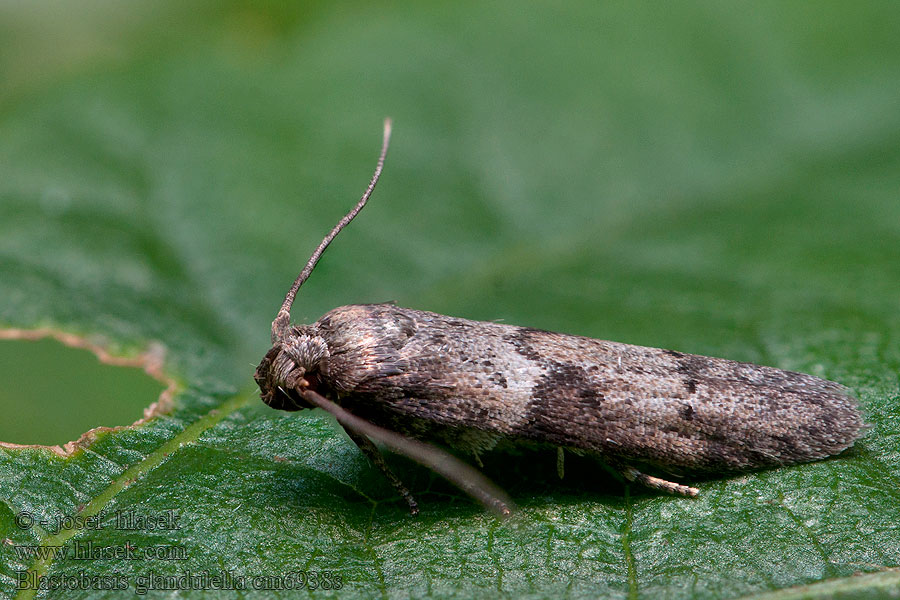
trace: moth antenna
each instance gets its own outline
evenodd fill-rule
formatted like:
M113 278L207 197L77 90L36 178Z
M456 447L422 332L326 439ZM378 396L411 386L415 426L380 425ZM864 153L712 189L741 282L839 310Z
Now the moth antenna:
M390 118L386 118L384 122L383 139L381 150L373 176L367 188L359 201L334 227L324 238L310 257L307 263L294 282L286 296L282 306L272 324L272 343L276 343L284 337L290 323L290 310L300 287L311 274L324 251L341 230L351 222L367 203L380 177L388 148L391 134L392 122Z
M514 505L505 492L498 487L477 470L443 450L383 428L356 416L312 390L306 389L300 393L305 400L333 415L340 424L349 429L383 444L395 452L405 456L435 471L501 517L507 517L511 515Z

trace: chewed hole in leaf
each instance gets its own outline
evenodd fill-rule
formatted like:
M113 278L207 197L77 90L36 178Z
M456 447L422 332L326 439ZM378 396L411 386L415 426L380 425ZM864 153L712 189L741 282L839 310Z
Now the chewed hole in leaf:
M12 445L46 445L59 454L70 453L75 445L66 443L81 439L87 431L100 427L128 426L145 417L147 408L168 397L173 384L165 381L156 373L162 357L152 352L133 358L116 358L82 338L66 334L38 331L4 330L0 336L0 440L6 448Z

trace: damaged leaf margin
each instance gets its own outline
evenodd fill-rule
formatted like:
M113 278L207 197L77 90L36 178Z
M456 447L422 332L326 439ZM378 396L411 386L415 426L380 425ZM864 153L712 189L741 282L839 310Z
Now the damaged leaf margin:
M0 330L0 340L11 340L34 341L51 338L69 347L88 350L94 354L101 363L116 366L141 368L145 373L165 386L158 399L144 409L142 417L129 425L115 426L99 426L86 431L76 440L70 441L62 445L18 444L0 441L0 448L13 449L37 448L48 450L63 458L68 458L78 451L91 445L100 434L113 432L140 426L172 409L174 396L179 387L176 380L166 374L163 368L166 348L159 342L152 342L146 351L135 357L116 356L109 352L102 344L79 335L49 328L29 329L9 328Z

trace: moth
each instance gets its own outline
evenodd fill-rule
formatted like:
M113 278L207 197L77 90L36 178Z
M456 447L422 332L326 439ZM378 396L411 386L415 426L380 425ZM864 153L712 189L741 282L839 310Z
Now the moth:
M307 280L326 247L367 203L381 174L390 138L391 122L386 119L381 150L372 180L357 204L320 243L290 289L272 324L272 345L253 374L264 402L272 408L291 411L319 407L332 414L350 437L390 481L416 514L417 502L402 481L388 468L374 441L431 468L500 515L510 515L513 505L507 495L477 470L432 443L476 456L504 444L545 445L598 457L633 482L682 496L696 496L698 489L645 473L641 469L670 473L721 473L809 462L837 454L854 444L864 425L855 399L839 384L813 376L758 365L490 322L479 322L386 304L352 305L335 308L310 325L290 324L290 309L301 285Z

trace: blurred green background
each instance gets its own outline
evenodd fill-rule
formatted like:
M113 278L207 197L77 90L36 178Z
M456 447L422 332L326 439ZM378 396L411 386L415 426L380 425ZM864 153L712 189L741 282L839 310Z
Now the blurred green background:
M168 349L166 367L186 388L169 418L101 441L90 456L58 463L39 454L3 454L0 480L12 490L26 475L33 480L28 494L8 492L0 523L22 508L67 513L88 501L193 509L192 557L242 569L342 568L356 584L344 592L423 595L735 597L897 566L896 498L900 349L900 5L894 2L619 3L109 2L0 3L0 325L54 328L104 338L112 351L132 356L158 341ZM562 487L504 465L492 472L523 506L525 530L498 526L454 491L417 470L414 480L430 507L411 525L389 491L326 418L274 413L255 399L251 370L268 347L269 325L290 283L318 241L360 195L374 167L384 116L394 117L394 138L383 178L370 206L330 249L294 306L294 319L308 323L339 304L395 300L404 306L772 365L838 380L857 392L872 428L849 457L809 466L706 483L693 504L622 488L612 480ZM0 362L6 402L23 404L29 382L61 376L47 366L69 358L35 355L23 382L9 383L27 367ZM122 383L104 398L139 414L154 394ZM106 415L96 393L78 396L59 378L54 384L74 410ZM157 468L165 442L196 442ZM20 566L10 559L0 571L0 593ZM881 590L885 580L863 579L857 589ZM137 482L111 499L125 473ZM29 399L34 411L58 410ZM119 565L131 574L147 565Z

